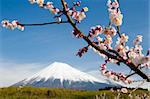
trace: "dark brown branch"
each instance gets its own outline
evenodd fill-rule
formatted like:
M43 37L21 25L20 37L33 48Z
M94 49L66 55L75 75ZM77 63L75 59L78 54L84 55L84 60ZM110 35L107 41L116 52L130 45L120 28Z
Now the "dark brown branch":
M119 53L117 51L110 49L108 49L108 51L113 53L117 55L118 57L119 55Z
M132 73L127 76L126 75L126 79L136 74L135 72L133 73Z
M56 24L69 23L68 21L62 21L60 22L53 22L41 23L29 24L24 24L20 23L17 25L28 26L40 26L45 25Z
M117 0L118 2L119 3L120 3L119 0Z
M120 26L117 26L117 33L121 39L120 29Z
M61 0L63 7L63 12L66 16L68 20L69 24L70 23L74 29L76 29L79 33L83 34L83 39L90 45L98 51L103 54L110 58L117 60L120 62L124 63L125 64L129 67L130 67L131 71L132 70L144 79L145 79L149 82L150 82L150 78L144 73L139 69L132 63L128 63L128 60L123 60L125 59L118 57L120 56L115 56L112 54L111 54L104 50L102 50L94 43L92 43L90 39L81 32L72 19L68 14L67 12L67 8L65 4L65 1L63 0ZM118 29L119 31L119 28Z

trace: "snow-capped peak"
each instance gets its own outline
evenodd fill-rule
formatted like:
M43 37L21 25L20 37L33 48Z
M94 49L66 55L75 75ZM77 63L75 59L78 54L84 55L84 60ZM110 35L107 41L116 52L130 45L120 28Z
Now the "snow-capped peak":
M80 71L76 69L65 63L55 62L54 63L50 65L41 71L34 75L26 79L25 78L25 82L27 82L33 79L37 81L41 81L39 80L44 79L44 81L47 81L49 79L54 79L52 80L59 79L61 83L65 80L72 81L78 81L93 82L91 83L95 82L99 82L101 81L96 78L86 73ZM108 83L104 80L102 80L101 83Z
M91 75L78 70L65 63L55 62L54 63L50 65L44 69L34 75L15 84L12 86L27 86L42 87L59 88L63 88L87 90L93 90L102 89L108 87L119 86L115 84L110 84L106 79L105 81L102 77L100 80L92 76Z

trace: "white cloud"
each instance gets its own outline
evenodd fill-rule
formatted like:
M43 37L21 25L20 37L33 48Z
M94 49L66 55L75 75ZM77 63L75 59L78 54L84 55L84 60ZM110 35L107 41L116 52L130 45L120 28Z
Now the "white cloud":
M34 63L29 64L31 63L27 64L23 64L11 62L6 62L7 61L3 62L0 62L0 87L4 87L9 86L13 84L26 78L27 77L28 77L39 71L43 68L45 68L43 67L48 65L44 64Z

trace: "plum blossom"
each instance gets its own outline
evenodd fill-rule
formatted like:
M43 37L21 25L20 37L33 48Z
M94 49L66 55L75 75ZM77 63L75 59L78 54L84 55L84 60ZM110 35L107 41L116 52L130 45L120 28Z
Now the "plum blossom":
M88 7L83 7L85 8L82 8L81 12L87 12L88 11Z
M104 32L105 35L109 35L113 37L114 36L115 36L117 32L115 28L111 26L107 27L105 27Z
M111 10L115 9L115 11L118 7L119 9L119 4L117 0L113 0L115 1L113 2L110 0L107 1L107 6L112 9L109 10L113 9Z
M118 55L120 55L125 59L127 59L127 54L125 54L129 51L129 47L127 46L125 46L125 44L128 40L128 36L127 36L124 34L123 33L119 39L118 37L118 42L117 40L116 45L114 49L120 54Z
M19 24L17 20L13 20L15 21L12 21L12 24L14 28L17 28L18 24Z
M134 51L136 54L143 55L142 52L143 49L141 45L135 45Z
M18 29L22 31L24 31L24 26L20 25L18 25Z
M78 13L74 16L73 16L76 21L81 22L81 19L82 21L85 17L86 19L86 16L84 12L80 12Z
M61 11L57 8L50 8L49 10L52 14L56 14L60 12Z
M148 56L138 56L133 59L132 60L132 61L136 66L147 63L150 61L150 57Z
M37 3L40 7L44 7L45 9L49 9L50 12L52 12L52 14L57 14L61 11L59 9L54 7L53 4L53 2L48 2L44 4L44 0L30 0L28 1L32 4Z
M80 6L81 5L81 1L76 1L78 2L74 2L74 6Z
M3 20L1 23L3 27L7 27L9 23L9 20Z
M13 30L17 28L22 31L24 30L24 26L20 25L18 21L14 20L15 21L10 22L7 20L3 20L1 23L3 27L7 28L11 30Z
M75 20L80 23L82 20L86 18L86 16L85 12L89 11L88 10L88 7L85 7L80 10L82 11L77 11L75 8L76 5L79 5L77 4L75 4L72 8L69 9L68 7L69 11L68 9L68 15L69 15Z
M44 1L45 0L30 0L28 1L32 4L36 3L41 7L43 7Z
M118 26L122 25L122 24L123 14L122 16L121 12L119 8L119 4L117 0L116 0L113 2L110 0L108 0L107 4L109 13L109 16L111 24L115 24L113 25Z
M140 43L141 41L142 43L142 36L141 35L137 35L136 39L133 41L133 44L136 45Z
M107 49L107 47L104 43L100 43L99 46L100 49L105 50Z
M28 1L32 4L36 3L36 0L30 0Z
M110 14L110 18L111 24L112 22L115 26L119 26L123 24L122 23L123 15L121 13L117 13L115 14Z
M103 28L99 25L98 25L94 27L91 27L90 31L89 32L89 37L93 37L97 36L103 32Z
M104 39L99 36L96 37L96 38L99 43L101 43L103 40Z
M47 2L44 6L44 8L49 10L52 14L58 14L60 11L60 9L54 7L53 2Z
M128 53L128 57L131 59L134 59L137 55L134 51L134 50L135 49L131 48Z
M78 2L75 2L72 8L68 8L68 5L65 1L66 8L67 6L67 10L68 12L67 13L71 16L73 16L71 17L79 23L81 22L81 19L82 21L85 17L86 18L85 12L89 11L88 10L88 7L85 7L80 10L82 11L79 11L75 10L76 5L77 6L80 6L81 1L76 1ZM53 3L51 2L44 3L44 0L30 0L28 1L32 4L36 3L41 7L46 8L44 9L49 9L49 10L51 13L57 15L55 14L59 14L62 13L60 9L53 6Z
M71 15L73 19L74 19L78 22L82 22L80 21L83 20L85 18L86 18L85 12L79 11L69 11L69 15Z
M135 47L130 49L128 55L129 59L136 65L134 66L138 66L144 64L142 65L148 66L149 65L150 57L148 56L144 56L142 53L143 48L142 47L141 45L136 45Z
M37 4L41 7L43 7L44 1L45 0L36 0Z
M122 33L120 38L119 36L117 43L118 43L122 44L127 42L129 37L127 35L123 34Z
M110 59L109 60L105 60L105 63L100 66L101 73L105 76L109 78L111 78L116 81L121 81L126 84L130 84L132 81L133 80L127 79L125 75L121 73L117 73L113 71L108 71L107 68L106 64L108 63Z
M55 17L56 21L56 22L60 23L62 20L62 18L60 17Z
M111 45L112 43L112 37L109 35L107 35L104 41L104 43L107 47L108 49L112 49Z
M128 36L124 34L122 34L120 39L120 43L121 41L123 43L128 41Z
M47 2L45 8L46 9L50 9L54 8L53 3L54 2Z
M109 47L108 46L110 47L111 42L111 38L107 38L109 39L103 41L103 40L104 39L99 36L96 37L96 38L98 42L98 45L100 49L105 50ZM107 57L102 54L98 53L100 56L105 57ZM104 41L105 41L105 42L104 43Z

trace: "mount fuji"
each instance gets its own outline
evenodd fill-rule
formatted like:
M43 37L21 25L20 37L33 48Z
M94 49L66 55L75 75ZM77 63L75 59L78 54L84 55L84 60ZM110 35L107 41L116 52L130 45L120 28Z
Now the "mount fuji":
M110 84L111 83L103 79L101 79L101 80L94 77L86 73L80 71L76 69L65 63L55 62L54 63L50 65L44 69L34 75L19 82L13 85L14 86L26 86L41 87L58 88L67 88L71 89L88 90L93 90L102 89L107 87L111 87L118 86L120 85L114 83Z

